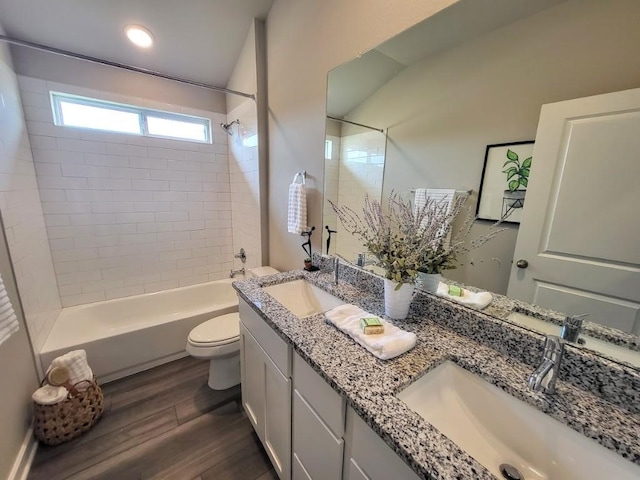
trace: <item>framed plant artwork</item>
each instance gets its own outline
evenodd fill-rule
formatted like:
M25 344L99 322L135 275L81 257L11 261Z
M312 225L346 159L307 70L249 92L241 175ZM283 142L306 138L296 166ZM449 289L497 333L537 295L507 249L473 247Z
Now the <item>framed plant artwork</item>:
M478 219L495 221L500 220L506 223L520 223L522 209L524 205L527 186L532 164L532 157L534 141L523 141L503 144L487 145L486 150L477 210Z

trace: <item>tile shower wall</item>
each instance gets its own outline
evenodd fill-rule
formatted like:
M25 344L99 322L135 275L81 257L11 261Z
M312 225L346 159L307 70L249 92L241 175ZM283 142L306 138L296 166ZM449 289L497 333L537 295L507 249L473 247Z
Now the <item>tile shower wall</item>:
M331 229L339 232L344 229L338 222L336 215L328 201L329 199L337 203L339 194L339 182L341 139L339 136L331 135L327 135L325 141L325 177L323 213L323 220L325 224L330 226ZM337 236L332 236L332 240L329 251L330 256L336 254ZM327 235L326 230L322 230L323 240L322 244L323 252L326 253L326 241Z
M215 127L227 119L225 114L205 112L63 85L27 77L18 77L25 104L25 111L44 215L62 306L68 306L168 289L226 277L232 265L233 247L227 135ZM214 143L210 145L197 143L117 134L54 126L48 94L50 90L60 91L103 99L207 117L211 119Z
M236 253L241 248L245 249L248 261L244 265L236 259L234 268L252 268L262 265L260 215L260 202L258 162L257 112L255 102L248 98L227 115L227 122L240 119L240 126L233 125L234 135L229 137L229 160L232 218L233 243Z
M338 185L338 200L340 205L347 205L357 212L362 212L366 193L371 199L381 200L385 155L385 136L379 132L367 131L367 132L344 136L341 140L341 148ZM343 235L337 234L336 239L338 253L345 258L355 263L358 253L363 251L362 242L349 235ZM338 228L339 233L342 228Z
M36 175L24 118L17 80L12 68L8 51L2 46L0 56L0 203L7 242L10 252L27 325L35 352L41 348L61 308L54 271L36 179ZM31 108L30 99L26 98L24 110Z

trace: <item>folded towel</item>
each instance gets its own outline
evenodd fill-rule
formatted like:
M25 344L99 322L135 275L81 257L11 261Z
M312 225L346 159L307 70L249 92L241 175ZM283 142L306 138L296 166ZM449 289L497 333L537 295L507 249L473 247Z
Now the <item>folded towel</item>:
M93 373L87 362L85 350L74 350L54 359L49 367L48 371L55 367L62 367L68 369L69 378L68 383L72 386L84 380L92 380L93 376ZM80 391L85 390L88 386L88 384L81 384L76 388Z
M449 286L442 282L440 282L436 294L447 299L467 306L481 310L487 306L492 302L492 297L491 293L485 291L483 292L472 292L466 289L462 289L462 296L455 296L449 295Z
M300 235L307 227L307 215L306 194L305 185L301 183L297 183L294 177L294 182L289 186L288 209L288 232Z
M35 391L32 395L33 401L39 404L46 405L50 405L58 403L66 399L68 394L68 392L66 388L62 386L53 386L47 384L40 388Z
M402 330L389 322L379 317L374 316L354 305L346 304L335 308L325 313L328 322L332 324L351 337L376 357L385 360L393 358L407 352L415 346L417 339L416 334ZM363 332L360 326L360 319L373 317L378 318L384 327L384 333L380 334L372 334L368 335Z
M9 338L9 337L19 329L19 325L4 284L0 276L0 345Z

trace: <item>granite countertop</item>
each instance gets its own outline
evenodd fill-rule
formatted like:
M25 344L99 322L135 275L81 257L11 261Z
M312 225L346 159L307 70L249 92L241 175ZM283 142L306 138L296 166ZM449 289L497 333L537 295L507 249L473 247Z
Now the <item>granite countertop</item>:
M450 360L589 437L640 466L640 417L638 402L640 395L640 376L636 372L568 347L565 356L569 365L563 370L557 383L557 395L550 396L529 390L525 381L542 355L542 337L513 325L498 325L496 320L427 294L418 293L407 320L392 322L405 330L414 332L418 338L416 348L394 359L385 361L376 358L347 336L326 322L322 314L299 319L264 291L262 287L303 278L346 301L377 315L384 314L383 297L374 277L360 277L351 283L343 281L337 286L330 282L331 274L294 271L233 283L239 294L312 367L337 391L371 428L423 479L495 479L490 472L396 397L397 393L421 376L446 361ZM568 367L577 371L575 378L564 381ZM594 372L593 379L584 375L585 367ZM610 375L602 385L603 371ZM480 330L473 322L484 322ZM588 390L604 392L599 396Z

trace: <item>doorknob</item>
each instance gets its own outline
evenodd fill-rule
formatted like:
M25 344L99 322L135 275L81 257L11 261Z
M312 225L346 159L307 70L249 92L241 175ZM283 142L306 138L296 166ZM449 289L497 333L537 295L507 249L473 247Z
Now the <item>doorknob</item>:
M516 263L516 265L518 268L525 269L529 266L528 261L524 259L519 259Z

